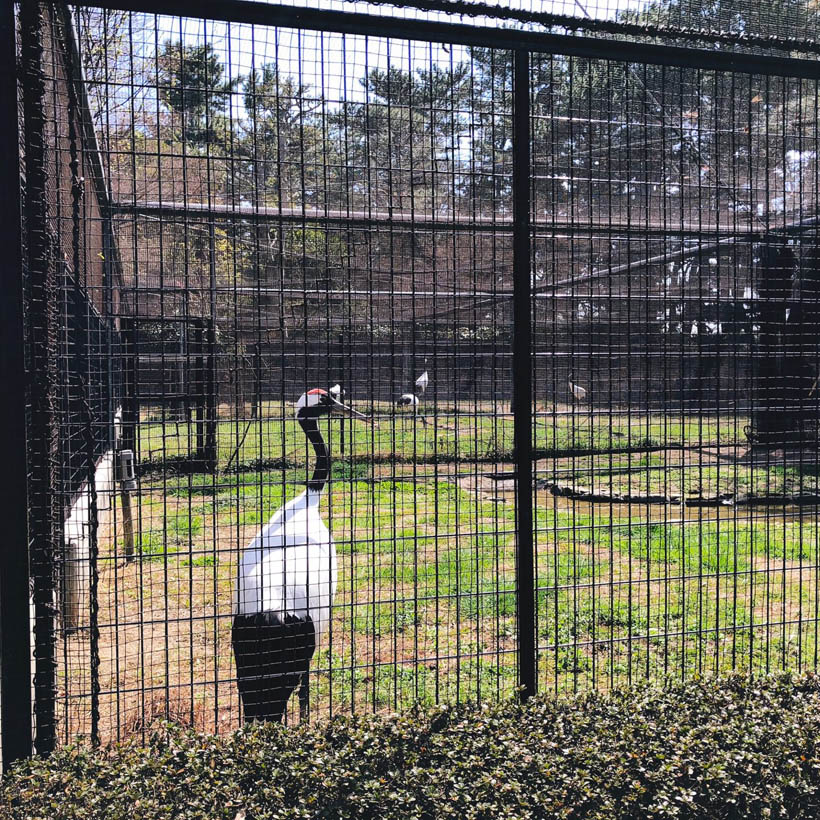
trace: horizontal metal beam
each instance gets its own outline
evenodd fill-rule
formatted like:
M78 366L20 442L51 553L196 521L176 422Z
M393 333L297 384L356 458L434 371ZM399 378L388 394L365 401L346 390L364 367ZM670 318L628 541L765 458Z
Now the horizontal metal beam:
M316 223L351 228L365 228L402 226L406 228L447 231L497 232L512 234L513 222L511 217L466 216L453 218L395 210L354 211L312 207L255 206L247 204L212 204L197 202L188 203L173 201L147 201L135 203L118 202L111 205L115 214L174 219L204 219L211 218L234 219L265 223ZM695 224L633 219L608 219L604 222L576 216L532 220L535 233L558 230L576 233L633 233L641 235L711 237L718 235L760 237L764 231L750 224L735 224L731 221L715 224Z
M454 23L295 7L244 0L199 0L194 4L187 0L80 0L77 5L142 13L359 35L408 39L468 46L488 47L505 50L521 49L552 54L730 72L811 79L820 79L820 61L676 46L604 38L518 30L488 26L463 25Z
M642 22L627 22L623 20L546 12L470 0L401 0L400 7L405 8L415 8L422 11L447 14L449 19L465 16L497 19L506 23L512 20L519 23L576 31L599 32L607 36L659 37L696 42L734 46L740 43L747 47L783 50L787 52L820 53L820 44L814 39L778 36L770 34L764 35L746 32L738 34L729 30L719 30L704 28L693 29L669 24ZM586 13L584 7L579 3L580 8Z
M290 298L296 300L315 297L324 301L338 301L351 300L359 297L363 299L382 298L397 302L404 300L418 301L435 299L438 303L459 300L480 300L475 304L458 304L452 310L470 311L477 307L491 302L504 303L512 299L513 291L507 287L493 292L483 291L402 291L351 289L342 288L332 289L310 288L304 289L269 286L248 286L234 287L226 285L214 289L213 293L228 295L243 295ZM766 300L756 297L731 296L727 294L712 294L707 298L700 294L670 293L648 293L644 290L629 293L551 292L546 289L542 292L533 292L532 300L550 302L558 299L581 300L597 299L611 303L637 302L643 304L653 302L665 304L693 303L698 304L766 304ZM143 296L162 297L181 296L201 291L190 286L164 284L160 286L131 286L122 291L132 298ZM176 321L176 317L140 316L139 321L165 323ZM817 300L804 299L795 304L816 304ZM270 320L270 327L279 328L277 317ZM621 320L609 319L608 324L616 324ZM640 260L641 265L648 265L649 260ZM395 322L404 321L396 317ZM187 321L194 322L193 316ZM778 300L778 304L788 304Z
M601 267L586 274L535 287L535 291L553 290L560 287L571 287L597 279L627 273L650 265L677 261L718 251L722 247L730 247L734 242L733 237L705 244L699 242L693 246L663 253L613 267ZM750 239L761 240L766 236L792 235L817 226L819 217L810 217L795 223L786 223L778 227L772 227L766 231L762 230L748 234Z
M257 206L246 204L212 204L197 202L153 201L135 203L117 202L113 207L115 214L138 215L171 218L200 218L217 217L255 222L277 222L303 224L307 222L341 226L347 228L370 228L380 225L402 224L414 228L427 228L439 230L501 231L512 233L512 219L476 216L452 219L408 211L382 210L376 211L360 210L356 211L311 207L299 207Z

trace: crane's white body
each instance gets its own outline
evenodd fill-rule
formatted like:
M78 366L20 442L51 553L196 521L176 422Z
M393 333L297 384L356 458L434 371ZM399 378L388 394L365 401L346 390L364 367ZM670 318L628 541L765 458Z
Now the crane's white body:
M587 392L585 388L575 384L571 381L569 381L568 384L570 392L572 395L574 400L581 402L585 400Z
M429 376L427 371L424 371L418 378L415 383L416 388L423 394L425 392L429 382Z
M399 406L408 406L413 408L417 408L419 404L419 398L415 395L411 393L406 393L401 395L399 399L395 402Z
M240 615L266 611L303 618L309 615L313 622L317 639L327 628L330 618L330 610L337 583L337 566L335 548L329 531L318 513L322 492L308 489L279 509L241 555L236 611Z

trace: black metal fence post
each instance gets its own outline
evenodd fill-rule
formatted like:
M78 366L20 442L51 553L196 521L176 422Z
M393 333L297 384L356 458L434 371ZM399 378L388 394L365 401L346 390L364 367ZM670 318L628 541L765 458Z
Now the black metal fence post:
M32 745L30 645L26 459L23 310L22 237L20 188L19 141L14 3L4 5L0 23L0 75L7 78L0 86L0 120L6 124L0 131L0 141L6 161L0 165L4 195L0 200L0 228L4 233L5 262L0 268L3 297L0 301L0 344L4 353L0 358L0 379L4 385L5 399L0 404L0 432L4 462L0 486L5 534L0 552L0 742L4 770L17 759L31 755Z
M532 429L532 351L530 186L531 182L530 155L530 104L529 51L516 49L514 56L513 113L513 276L513 379L514 445L516 469L516 569L518 660L518 678L522 699L526 699L536 692L535 600L534 579Z
M216 326L217 314L216 291L217 278L216 267L216 238L214 222L212 218L209 223L209 283L210 315L206 325L207 348L205 384L206 388L205 399L205 431L204 454L205 469L211 472L216 471L217 461L217 424L218 406L217 387Z
M25 130L25 228L27 264L26 325L30 372L28 382L30 409L27 448L29 485L30 557L33 603L35 750L41 755L52 751L56 742L55 704L56 694L55 589L55 559L57 544L61 542L57 471L60 460L58 430L56 422L58 373L59 301L58 265L52 226L46 153L48 149L45 134L46 115L45 102L47 83L43 65L43 31L49 6L36 2L21 3L20 20Z
M212 472L216 470L218 458L217 449L217 417L218 409L217 405L216 352L216 331L213 316L208 320L206 329L207 343L205 385L205 422L204 461L206 471Z
M122 405L122 423L121 446L124 449L134 450L136 458L137 438L137 428L139 413L139 408L136 395L136 329L134 319L120 316L120 328L119 337L120 341Z
M131 450L136 463L138 456L138 448L137 433L139 417L139 407L136 390L137 371L136 362L137 353L135 320L131 318L120 317L119 348L121 381L122 430L120 444L121 450ZM134 561L135 545L130 482L122 481L119 488L121 508L123 536L123 553L127 562ZM115 469L119 472L119 464Z
M206 407L207 402L205 394L207 381L206 375L205 332L205 320L192 320L193 328L193 344L194 350L192 371L189 377L190 381L189 395L193 397L194 409L193 420L196 439L196 446L195 461L201 461L205 459L206 419L207 412Z

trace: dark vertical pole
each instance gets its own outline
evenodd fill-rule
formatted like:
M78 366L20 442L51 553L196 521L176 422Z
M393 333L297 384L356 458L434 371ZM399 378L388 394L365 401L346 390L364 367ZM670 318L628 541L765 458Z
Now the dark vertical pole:
M262 415L262 358L261 343L257 341L253 343L254 365L254 380L253 399L252 418L257 419L261 419Z
M136 466L138 457L137 448L137 428L139 412L136 390L136 327L134 319L122 317L120 323L121 386L122 428L121 449L132 451ZM131 501L131 483L123 480L120 484L124 554L127 563L134 560L135 548L133 517ZM119 475L119 464L115 470Z
M208 348L206 358L206 383L205 394L206 428L205 451L206 470L214 472L217 465L217 420L216 335L217 309L216 300L216 261L215 226L212 219L209 225L209 281L210 317L207 322L207 340Z
M195 321L194 335L195 355L192 376L192 387L191 394L194 398L195 406L196 451L195 460L201 462L206 460L206 425L207 407L206 388L207 390L205 339L206 334L205 327L205 319Z
M0 738L3 768L7 769L14 760L31 755L32 747L29 588L27 510L25 397L21 199L19 119L18 110L14 3L7 3L0 14L0 76L5 78L0 85L0 153L6 160L0 164L0 228L3 238L2 247L6 249L0 269L0 287L4 296L0 301L0 382L4 386L4 399L0 404L0 450L3 454L3 469L0 473L0 501L5 534L0 549Z
M345 362L344 351L344 334L339 332L338 339L338 344L336 354L336 361L334 367L334 374L333 378L337 378L343 387L349 390L351 387L344 371ZM345 415L340 413L339 416L339 428L340 432L339 441L339 452L342 457L345 453Z
M530 105L529 52L517 49L514 53L513 120L513 371L514 442L517 480L516 485L516 568L518 659L518 673L522 699L526 699L536 692L535 600L534 579L532 433L532 391L531 358L532 349L530 189L531 181L530 154Z
M217 466L217 402L215 321L213 317L208 321L207 332L207 339L208 349L206 359L206 385L205 389L206 405L205 469L210 472L215 471Z
M122 448L134 451L136 459L136 434L139 410L136 393L136 329L134 320L126 317L120 317L120 323L122 390Z
M51 5L32 1L20 3L22 96L25 125L25 251L27 262L25 295L26 309L28 416L27 456L30 569L32 582L34 674L33 679L35 737L33 746L38 754L46 754L53 750L56 740L55 556L62 541L60 499L58 493L58 469L60 462L60 445L57 422L59 303L58 261L53 233L51 185L57 184L49 175L45 104L47 80L44 68L44 32L52 33Z

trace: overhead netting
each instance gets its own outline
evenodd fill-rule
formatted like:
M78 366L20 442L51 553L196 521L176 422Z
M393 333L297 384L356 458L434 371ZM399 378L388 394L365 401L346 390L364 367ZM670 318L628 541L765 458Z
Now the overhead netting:
M636 0L456 0L396 0L392 2L361 2L357 0L286 0L285 5L429 20L454 24L493 25L521 30L604 35L667 42L674 40L680 44L748 51L772 50L780 53L815 54L820 50L818 27L820 4L813 0L656 0L647 3Z

